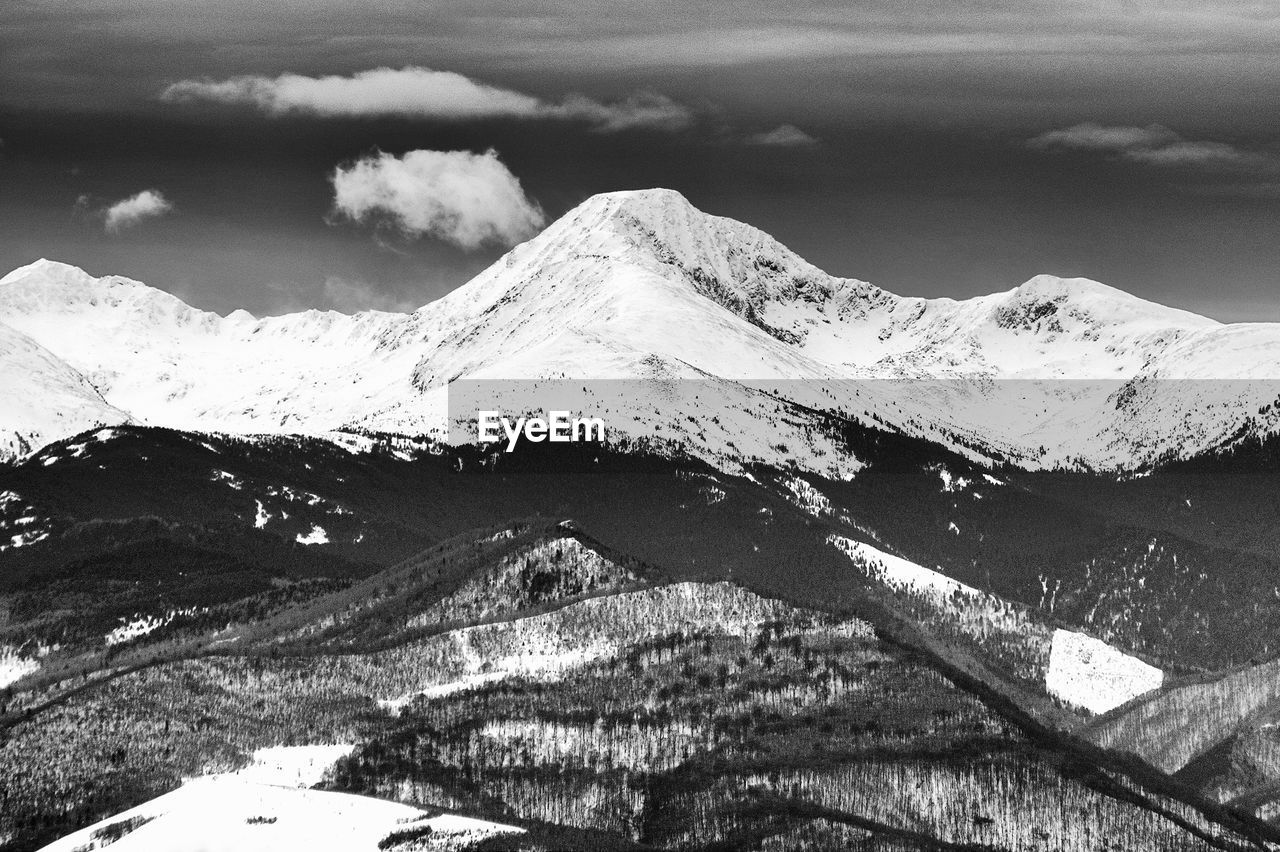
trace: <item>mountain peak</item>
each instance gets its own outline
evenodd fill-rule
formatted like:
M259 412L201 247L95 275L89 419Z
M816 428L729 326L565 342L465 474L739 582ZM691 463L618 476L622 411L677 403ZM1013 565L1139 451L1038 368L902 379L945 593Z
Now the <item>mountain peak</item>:
M593 195L583 202L581 206L591 205L612 206L630 206L651 208L662 206L676 205L693 208L693 206L683 194L677 190L661 187L651 187L642 189L609 191Z
M1066 278L1051 274L1044 273L1033 276L1015 289L1021 293L1048 296L1071 295L1087 293L1126 294L1122 291L1091 279L1080 277Z
M43 258L17 269L0 279L0 316L19 327L26 325L21 318L36 316L53 317L91 313L98 315L110 309L140 328L161 318L182 323L203 322L214 315L193 308L177 297L165 291L126 277L114 275L96 277L74 265Z
M678 239L681 234L691 229L696 232L705 231L708 225L719 219L698 209L683 194L663 187L602 193L591 196L563 215L544 232L545 237L534 238L533 243L557 243L563 246L567 239L571 245L591 246L587 251L597 251L605 247L600 242L620 237L633 246L647 244L652 240L667 242Z
M1220 325L1217 321L1200 315L1147 300L1126 291L1087 278L1077 277L1065 278L1049 274L1038 274L1010 292L1011 298L1004 308L1006 312L1032 310L1037 316L1064 310L1079 318L1090 317L1112 325L1137 322L1157 327L1180 328L1200 328Z
M91 275L81 268L70 264L45 258L41 258L33 262L17 268L0 278L0 286L32 278L51 281L71 283L83 283L95 280Z
M646 219L654 216L674 213L679 214L704 216L708 215L697 208L681 193L672 189L657 187L645 189L614 191L593 195L578 206L577 210L588 211L596 211L607 214L626 214Z
M700 294L753 322L767 303L779 300L790 303L799 297L827 301L851 282L829 276L759 229L734 219L702 212L677 190L653 188L596 194L567 213L534 241L539 247L534 253L542 263L558 266L571 257L609 257L618 262L638 266L671 278L682 279Z

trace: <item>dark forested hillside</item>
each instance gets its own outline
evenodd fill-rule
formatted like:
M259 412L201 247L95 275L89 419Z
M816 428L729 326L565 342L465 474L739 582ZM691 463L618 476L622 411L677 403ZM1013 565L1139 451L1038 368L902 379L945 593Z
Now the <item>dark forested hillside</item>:
M527 828L524 836L488 840L483 848L773 848L803 841L810 848L844 849L851 841L905 849L1244 849L1270 835L1267 825L1215 806L1158 773L1103 756L1033 720L969 652L953 649L940 656L929 641L886 611L868 607L870 618L795 606L725 582L683 582L596 540L573 524L533 520L452 537L370 578L244 618L184 657L157 656L134 667L16 694L19 711L4 721L0 757L7 849L26 849L172 789L188 776L235 770L265 746L353 743L322 783L331 789L463 812Z
M1220 459L1133 479L989 469L923 441L847 426L863 467L847 482L761 465L730 474L674 453L594 446L527 445L510 454L381 436L347 436L345 446L324 440L233 438L130 427L82 435L0 472L0 670L10 673L0 697L0 836L9 849L29 849L172 789L186 777L235 769L265 746L347 743L354 749L324 781L328 788L481 815L527 831L483 842L592 848L843 848L866 839L874 848L1039 849L1235 849L1269 838L1277 774L1267 726L1275 711L1265 667L1239 669L1248 691L1221 686L1217 672L1271 659L1280 619L1265 467L1238 481ZM1095 719L1063 688L1054 649L1064 632L1168 678L1166 688Z

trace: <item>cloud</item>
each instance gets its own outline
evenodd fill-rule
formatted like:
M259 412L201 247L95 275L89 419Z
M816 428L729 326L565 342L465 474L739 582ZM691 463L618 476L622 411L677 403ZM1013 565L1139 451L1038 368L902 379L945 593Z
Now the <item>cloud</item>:
M510 246L533 235L545 222L545 213L524 192L518 180L491 149L482 154L463 151L413 150L400 157L380 152L336 168L332 174L335 213L357 222L389 223L409 237L431 236L471 251L487 244Z
M160 99L173 102L209 101L230 104L251 104L273 116L297 113L328 117L396 116L455 121L497 118L583 120L600 133L642 128L675 131L691 125L694 113L686 106L656 92L638 92L621 101L606 104L579 94L571 94L555 103L527 94L487 84L457 73L410 66L398 69L384 67L363 71L350 76L311 77L289 73L275 77L241 76L223 80L184 80L166 87Z
M1157 166L1220 166L1232 168L1255 169L1274 168L1277 164L1275 160L1263 154L1241 150L1225 143L1204 141L1200 142L1179 141L1166 145L1144 150L1136 150L1126 153L1130 159Z
M134 226L146 219L158 217L172 211L173 206L158 189L145 189L131 196L96 209L91 208L92 201L88 195L79 196L75 205L76 210L88 211L90 215L101 218L108 233L116 234L123 230Z
M297 112L329 117L373 116L384 115L425 116L453 120L461 120L490 117L533 117L546 106L535 97L481 83L457 73L413 67L401 69L381 68L360 72L350 77L335 76L313 77L286 73L273 79L259 76L241 76L222 81L188 80L170 85L161 95L162 99L172 101L206 100L224 103L251 103L273 116Z
M546 115L569 119L587 120L599 132L616 132L638 128L656 129L674 132L687 128L693 122L693 113L689 108L660 93L649 91L643 91L631 95L621 101L608 104L603 104L581 95L571 94L559 104L546 107Z
M1128 126L1105 126L1089 122L1041 134L1027 142L1031 147L1043 149L1064 148L1105 152L1149 166L1224 171L1271 171L1280 168L1280 162L1268 155L1244 150L1223 142L1188 140L1168 128L1158 125L1144 127Z
M1046 132L1032 139L1029 143L1032 147L1045 148L1059 147L1120 152L1149 149L1177 141L1181 138L1172 131L1159 125L1145 127L1125 126L1103 126L1089 121L1068 128Z
M770 131L757 133L749 136L744 140L746 144L750 145L780 147L807 147L817 145L819 140L795 126L790 124L783 124Z

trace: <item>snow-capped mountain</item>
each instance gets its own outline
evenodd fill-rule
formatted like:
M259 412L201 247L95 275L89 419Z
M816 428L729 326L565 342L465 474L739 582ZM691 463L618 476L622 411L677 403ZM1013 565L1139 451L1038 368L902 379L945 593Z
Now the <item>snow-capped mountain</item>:
M858 464L803 422L813 408L880 423L983 455L999 455L1033 468L1078 460L1095 467L1133 467L1174 453L1190 455L1251 431L1274 431L1280 374L1280 327L1270 324L1231 325L1152 303L1090 280L1038 276L1014 289L964 301L899 297L865 282L829 276L752 226L700 212L673 190L649 190L595 195L447 296L410 314L309 312L257 320L241 310L224 317L192 308L170 294L121 277L96 278L67 265L41 260L0 278L0 318L84 376L118 418L193 430L322 434L345 426L411 434L446 429L449 383L459 379L698 379L698 391L681 400L613 399L616 428L686 442L697 453L730 464L734 455L847 474ZM71 431L45 412L11 413L5 435L22 433L33 446ZM798 404L776 423L779 400ZM723 434L701 434L714 415Z
M271 432L312 432L337 425L363 410L342 407L353 395L336 389L359 379L361 395L377 394L371 383L381 364L374 359L377 335L404 316L371 312L351 316L313 311L259 320L240 310L226 317L195 309L165 292L119 276L93 277L73 266L42 260L0 278L0 316L13 320L13 327L50 346L112 402L141 421L187 429Z
M109 404L83 375L27 336L0 323L0 407L0 458L25 455L56 438L78 433L99 425L130 422L130 415Z

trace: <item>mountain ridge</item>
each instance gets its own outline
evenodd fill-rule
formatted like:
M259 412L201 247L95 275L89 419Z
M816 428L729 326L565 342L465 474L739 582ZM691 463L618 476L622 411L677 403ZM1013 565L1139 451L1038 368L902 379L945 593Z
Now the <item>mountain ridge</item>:
M1193 379L1267 380L1280 377L1280 324L1231 325L1147 301L1095 281L1039 275L1009 290L964 300L900 297L864 281L828 275L755 227L702 212L673 190L638 190L593 196L453 292L410 313L310 311L258 319L241 310L225 316L192 308L171 294L119 276L94 278L78 268L43 259L0 278L0 320L29 336L88 379L108 403L138 421L196 431L320 434L343 428L443 436L450 426L447 387L457 379L692 379L717 381L738 410L759 407L751 382L793 382L781 395L797 405L875 419L902 432L978 449L979 456L1033 466L1139 467L1172 454L1206 451L1246 429L1268 434L1278 423L1247 420L1278 395L1270 387L1228 395L1226 411L1184 423L1183 412L1208 409L1202 387L1152 395L1149 383ZM887 386L831 404L825 382L878 382ZM630 433L650 436L657 427L648 414ZM1033 389L1001 390L1009 382L1058 382ZM944 381L943 391L900 385ZM52 430L34 442L67 436ZM1065 379L1094 384L1073 389Z

